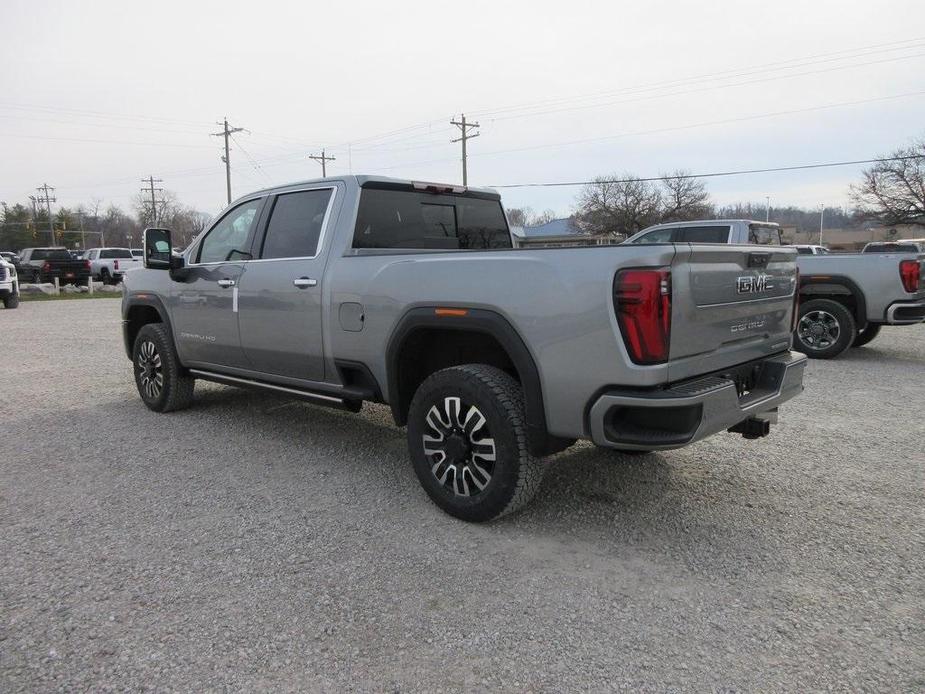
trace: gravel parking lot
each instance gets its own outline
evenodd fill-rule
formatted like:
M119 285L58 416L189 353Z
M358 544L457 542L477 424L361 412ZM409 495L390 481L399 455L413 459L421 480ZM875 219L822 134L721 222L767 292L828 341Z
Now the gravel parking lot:
M121 343L118 301L26 302L16 311L0 311L0 691L167 689L440 691L713 690L922 690L925 686L925 326L886 329L872 344L830 362L810 362L804 395L785 408L772 436L754 443L726 434L678 451L630 459L582 444L554 458L540 495L524 513L486 526L467 525L442 514L419 487L407 457L403 432L393 427L386 407L366 406L359 416L210 384L198 384L195 408L166 416L150 413L137 396Z

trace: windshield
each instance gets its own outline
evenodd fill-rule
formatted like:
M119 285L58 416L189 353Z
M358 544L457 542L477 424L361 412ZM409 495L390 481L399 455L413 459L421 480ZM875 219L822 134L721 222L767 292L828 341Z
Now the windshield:
M778 246L782 245L779 227L775 225L749 224L749 243L763 245L773 245Z
M32 260L71 260L72 258L71 254L65 249L35 249L32 254Z

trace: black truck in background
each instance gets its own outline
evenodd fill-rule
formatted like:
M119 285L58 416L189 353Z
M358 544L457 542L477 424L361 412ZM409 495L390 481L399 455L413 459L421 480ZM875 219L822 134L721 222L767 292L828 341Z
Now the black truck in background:
M92 275L89 260L75 259L67 249L63 247L24 248L20 254L19 269L20 280L24 282L38 283L53 282L56 277L61 284L87 285Z

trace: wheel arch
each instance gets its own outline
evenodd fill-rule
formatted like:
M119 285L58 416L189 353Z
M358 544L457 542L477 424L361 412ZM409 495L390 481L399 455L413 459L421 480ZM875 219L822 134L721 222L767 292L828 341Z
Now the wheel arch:
M839 302L846 306L855 320L858 330L863 329L868 321L866 299L862 290L853 280L845 276L837 275L801 275L799 293L801 303L816 298L828 298Z
M127 356L131 361L135 339L140 329L145 325L152 323L161 323L165 324L172 337L172 332L167 312L159 297L149 294L137 294L128 297L123 310L123 330L124 344Z
M437 370L466 363L488 363L507 371L519 381L524 392L528 445L533 455L544 455L560 449L559 439L548 435L539 370L523 339L506 318L491 310L460 308L444 309L432 306L411 309L399 320L388 342L386 356L388 399L394 420L399 427L406 423L411 400L419 384ZM422 350L438 344L439 354L421 354Z

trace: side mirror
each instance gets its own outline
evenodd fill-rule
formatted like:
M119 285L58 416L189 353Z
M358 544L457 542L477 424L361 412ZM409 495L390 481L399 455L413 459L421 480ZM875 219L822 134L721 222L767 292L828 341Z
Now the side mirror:
M144 257L144 267L150 269L169 270L173 267L172 254L171 233L169 229L155 228L144 229L143 241Z

